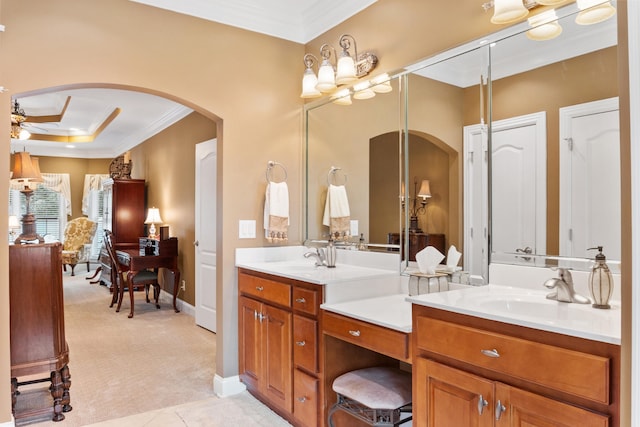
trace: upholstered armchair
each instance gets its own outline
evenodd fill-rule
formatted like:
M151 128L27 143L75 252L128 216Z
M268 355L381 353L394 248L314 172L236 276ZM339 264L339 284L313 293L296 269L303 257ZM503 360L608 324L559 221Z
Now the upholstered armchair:
M67 265L71 266L71 275L74 276L74 269L77 264L86 262L87 266L87 271L90 271L90 258L92 242L97 228L97 223L84 217L79 217L68 222L64 234L62 257L63 268L65 272Z

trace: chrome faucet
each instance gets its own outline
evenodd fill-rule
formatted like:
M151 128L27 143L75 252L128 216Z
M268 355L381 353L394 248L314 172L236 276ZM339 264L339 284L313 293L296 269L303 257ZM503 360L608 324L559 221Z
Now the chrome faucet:
M555 278L549 279L544 282L544 286L549 289L555 289L555 292L550 293L545 298L555 300L561 302L587 304L591 303L590 299L576 293L574 288L572 276L568 268L557 268L559 277Z
M308 258L312 257L316 259L315 265L318 266L326 266L327 264L326 260L326 256L323 248L315 248L315 251L311 251L304 253L304 258Z

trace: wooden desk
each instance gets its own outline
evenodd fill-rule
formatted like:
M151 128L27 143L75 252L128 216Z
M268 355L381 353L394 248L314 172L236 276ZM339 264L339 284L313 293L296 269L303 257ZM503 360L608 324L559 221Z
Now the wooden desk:
M180 311L176 305L176 301L180 280L180 272L177 265L178 260L177 253L169 255L145 255L143 250L141 255L140 249L130 249L126 250L116 250L116 255L120 264L124 267L127 272L127 286L129 290L130 302L131 307L130 311L129 318L133 317L134 311L134 291L132 286L129 286L134 275L143 270L148 269L153 269L166 268L173 272L174 276L173 293L173 307L176 314Z

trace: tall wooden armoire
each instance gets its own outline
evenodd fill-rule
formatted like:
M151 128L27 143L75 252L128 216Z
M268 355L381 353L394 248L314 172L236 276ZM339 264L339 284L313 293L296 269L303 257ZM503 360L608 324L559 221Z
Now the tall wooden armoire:
M10 334L12 409L16 419L25 418L53 411L53 421L59 421L65 419L63 412L71 411L69 392L71 382L68 368L69 350L65 338L61 248L61 243L44 244L10 245L9 252ZM19 397L19 387L26 384L51 381L50 389L54 406L41 408L21 408L16 411L16 404ZM34 380L29 378L41 374L45 377ZM27 377L28 381L20 382L20 377Z
M145 206L145 179L107 179L103 184L103 229L112 231L114 250L133 249L138 249L140 237L144 236ZM100 259L102 271L100 281L111 288L111 262L104 246L101 251Z

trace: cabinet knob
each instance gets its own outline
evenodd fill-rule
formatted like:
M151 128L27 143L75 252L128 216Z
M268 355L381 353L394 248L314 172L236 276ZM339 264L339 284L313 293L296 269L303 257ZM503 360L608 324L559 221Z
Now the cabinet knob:
M496 404L495 411L495 418L497 421L500 420L502 413L504 413L506 411L506 407L502 404L500 400L498 400Z
M298 397L297 400L302 403L306 402L307 398L308 397L303 396L302 397Z
M355 337L359 337L361 333L360 332L359 330L349 330L349 334Z
M479 394L478 407L478 411L481 416L485 407L489 405L488 404L487 400L485 400L482 394L480 396Z
M296 345L303 347L301 346L305 346L306 343L303 339L303 341L296 341Z
M499 358L500 356L500 355L496 349L489 350L485 349L482 349L481 352L484 355L488 357L495 358Z
M261 292L261 290L262 292L264 288L261 286L256 286L256 290Z

